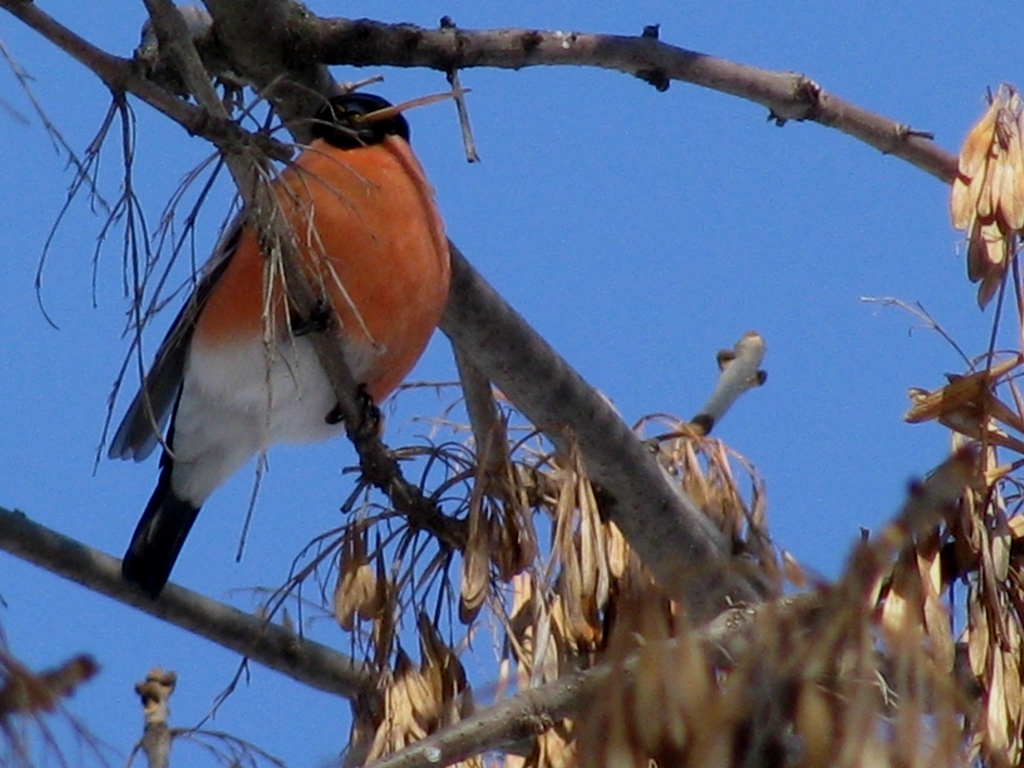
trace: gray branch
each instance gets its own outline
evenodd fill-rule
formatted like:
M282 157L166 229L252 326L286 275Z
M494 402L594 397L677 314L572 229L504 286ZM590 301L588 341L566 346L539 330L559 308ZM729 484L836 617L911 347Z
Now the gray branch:
M30 520L25 514L0 507L0 548L24 560L212 641L316 689L353 699L358 696L374 696L377 676L369 666L281 627L173 584L168 584L156 601L122 580L119 560Z

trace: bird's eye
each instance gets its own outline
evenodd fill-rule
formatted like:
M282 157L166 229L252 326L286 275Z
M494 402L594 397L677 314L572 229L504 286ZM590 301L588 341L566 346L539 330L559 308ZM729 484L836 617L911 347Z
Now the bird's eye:
M351 109L346 109L338 114L338 122L343 125L348 126L352 126L357 123L360 117L361 113Z

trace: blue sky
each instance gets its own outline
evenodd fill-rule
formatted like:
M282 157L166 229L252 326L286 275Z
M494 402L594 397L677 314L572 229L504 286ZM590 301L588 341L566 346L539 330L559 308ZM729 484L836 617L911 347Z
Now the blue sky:
M482 164L465 164L453 109L440 104L411 113L414 146L434 185L451 236L485 276L630 422L652 411L692 416L715 382L714 354L752 328L766 337L768 385L742 399L716 432L765 475L773 538L802 562L832 577L861 527L877 529L900 503L907 480L937 464L948 452L948 435L935 425L904 425L908 386L941 386L943 373L964 368L952 348L905 313L860 302L864 295L921 301L969 353L983 352L992 315L979 312L947 214L947 189L922 172L816 124L771 125L762 107L677 82L665 94L624 75L599 70L538 68L519 72L475 70L462 75ZM78 200L60 227L45 269L41 299L60 329L51 328L38 307L33 281L41 248L72 179L9 72L0 66L0 99L31 119L28 126L0 111L4 278L0 283L0 503L102 550L120 555L155 482L157 465L102 461L93 472L110 386L125 350L119 240L114 235L100 251L93 304L93 254L103 219ZM1019 4L905 3L446 3L379 3L313 4L316 11L432 25L445 13L463 27L517 26L629 34L658 22L665 42L770 69L802 72L843 98L936 135L939 145L953 152L983 109L985 87L1020 80L1019 40L1007 31ZM182 681L172 703L175 725L199 720L234 672L236 656L0 553L0 621L16 654L36 668L81 651L96 654L104 671L69 704L109 747L116 765L142 730L132 686L155 663L177 670ZM253 475L250 466L209 501L174 573L177 582L248 609L254 604L248 587L281 583L293 556L313 535L338 523L336 508L352 486L338 470L352 461L351 447L342 442L272 451L243 563L233 561ZM296 766L322 766L345 742L348 705L259 668L222 708L212 726L250 739ZM0 39L34 78L35 95L75 149L84 149L105 113L109 96L96 78L8 16L0 14ZM152 227L181 177L212 150L140 104L135 183ZM39 5L104 49L129 56L144 16L141 4L113 13L66 1ZM443 400L402 398L388 424L387 440L397 446L427 431L411 415L440 413ZM443 75L383 69L387 81L375 90L395 101L444 89ZM445 338L437 337L412 378L451 381L455 372ZM222 184L197 234L197 258L204 258L232 194ZM106 149L101 176L107 197L116 197L120 170L117 144ZM325 643L347 643L330 621L311 628ZM356 79L382 70L337 70L338 79ZM174 309L154 329L153 350Z

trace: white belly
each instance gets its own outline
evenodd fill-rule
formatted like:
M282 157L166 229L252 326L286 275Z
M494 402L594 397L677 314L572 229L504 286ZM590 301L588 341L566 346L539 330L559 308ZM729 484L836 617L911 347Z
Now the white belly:
M222 345L214 349L193 343L186 365L182 393L174 419L173 450L175 461L172 482L176 495L198 506L255 453L277 442L307 442L329 439L345 432L342 424L327 424L326 417L335 407L336 399L308 338L300 337L284 341L271 349L260 343ZM369 355L346 355L358 381L368 367Z

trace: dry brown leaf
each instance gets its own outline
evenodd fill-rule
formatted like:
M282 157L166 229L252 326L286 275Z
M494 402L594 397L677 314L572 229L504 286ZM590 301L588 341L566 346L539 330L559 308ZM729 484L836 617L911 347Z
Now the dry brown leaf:
M625 538L617 526L613 522L609 521L604 524L606 539L608 543L607 545L609 572L613 579L620 580L625 576L630 563L631 551Z
M781 555L784 576L788 582L798 589L804 588L807 583L806 575L803 568L796 559L790 552L784 550Z
M366 529L359 524L345 529L339 555L339 571L334 593L334 617L341 628L349 633L353 630L356 615L365 620L374 617L381 608L376 575L367 559L366 536Z
M377 599L382 607L372 619L372 641L375 652L375 662L383 668L391 651L397 629L396 588L393 582L387 576L384 570L383 558L378 556L376 581L377 587Z
M800 739L804 752L804 764L810 766L824 766L830 764L836 742L835 719L830 707L827 695L814 684L802 686L797 702L794 717L795 730Z
M881 627L889 633L889 637L899 636L911 622L919 626L923 624L922 603L922 590L916 567L909 563L906 556L902 556L893 569L881 608L879 622ZM912 551L908 556L913 557Z
M1021 742L1022 703L1024 699L1022 695L1021 662L1018 646L1017 652L1010 650L1005 651L1000 654L1004 670L1003 682L1004 686L1004 695L1003 699L1010 727L1009 734L1015 749L1020 750Z
M975 678L983 680L987 672L991 638L989 630L987 614L981 602L976 596L972 596L968 603L968 626L967 630L968 650L968 656L972 673Z
M1002 232L996 222L980 222L973 232L968 245L968 262L976 265L972 272L978 275L976 282L980 281L977 300L979 307L985 308L1001 284L1005 273L1005 268L1013 249L1012 243Z
M78 687L92 678L100 669L94 658L88 655L77 655L56 667L36 673L27 668L6 653L3 648L3 636L0 632L0 737L11 735L7 728L15 725L8 719L15 715L31 717L56 709L63 699L74 694ZM156 680L156 684L173 690L173 673L165 673L157 667L148 674L147 681ZM136 692L141 693L139 689L145 683L136 687ZM169 690L163 695L165 703Z
M999 203L998 194L1002 187L1002 176L1007 170L1006 166L990 153L988 160L984 168L984 173L980 176L981 184L977 202L976 214L980 220L993 220L997 212Z
M976 406L992 396L992 389L1001 377L1005 376L1022 363L1021 355L1014 355L988 368L966 374L947 374L950 383L931 392L917 388L911 390L911 398L914 406L902 417L909 423L916 423L939 418L948 413L969 405Z
M536 592L533 575L527 571L514 577L511 584L512 603L509 613L509 630L508 635L512 651L517 661L529 670L533 663L533 646L535 618L537 611L539 598Z
M1009 260L1015 254L1019 231L1024 223L1024 154L1020 129L1024 105L1013 86L1003 85L992 98L986 113L969 133L962 148L958 163L959 172L951 187L950 212L953 226L968 233L967 265L969 280L981 283L978 290L978 302L982 309L986 306L1003 280Z
M492 536L497 552L492 552L492 562L497 566L498 578L507 583L517 574L529 568L537 557L537 544L525 492L522 488L517 488L507 493L503 505L502 514L494 516L496 520L492 518Z
M483 501L483 484L478 477L473 489L469 505L468 526L469 530L466 547L463 553L460 593L459 618L465 624L470 623L477 615L485 600L490 583L489 563L490 559L490 538Z
M557 591L560 598L562 637L574 651L593 649L600 640L602 628L594 597L597 562L593 555L593 537L587 533L592 530L590 525L584 526L582 519L580 484L586 481L578 464L570 457L569 466L562 470L561 485L556 506L555 540L553 555L561 566L557 583ZM596 503L593 513L596 517Z
M972 198L968 179L959 175L953 180L950 205L952 224L956 230L968 230L972 224L975 216L976 207Z
M695 634L685 628L675 636L674 658L670 662L671 674L666 676L668 711L679 713L693 726L693 730L699 730L702 720L707 714L709 706L713 706L716 689L712 676L711 665ZM676 746L683 747L687 735L685 719L681 717L676 721L670 721L668 725L671 742Z
M997 99L993 99L983 116L972 128L968 134L961 149L958 161L958 171L960 175L969 180L975 178L987 160L990 148L994 138L994 133L997 116L1001 105Z
M403 651L399 650L394 673L384 692L384 712L380 723L377 728L367 756L368 761L390 754L425 736L426 732L417 723L413 704L410 697L410 675L418 675L417 671Z
M575 492L579 521L577 536L580 580L580 601L585 605L593 602L597 591L598 575L605 565L601 544L597 539L600 521L589 483L581 474L576 472L577 482Z
M1014 355L987 369L964 375L947 375L950 380L946 386L930 392L919 388L912 388L909 392L913 405L903 418L910 424L936 419L945 426L969 438L1024 454L1024 442L1007 434L993 422L997 420L1018 431L1024 426L1024 420L996 396L995 388L1004 378L1021 365L1021 355Z
M1012 536L1003 514L999 511L995 511L990 537L992 557L993 576L997 582L1002 583L1006 581L1009 573L1012 541Z
M640 650L637 656L635 673L630 685L632 696L624 695L613 700L609 698L604 704L607 718L614 719L620 718L630 723L630 730L635 737L633 747L635 753L642 755L657 754L668 721L679 717L679 713L670 711L665 700L665 688L675 676L668 666L666 656L662 649L648 645Z
M1009 745L1008 730L1009 725L1004 694L1004 667L1000 660L997 656L990 668L990 675L986 692L985 711L985 728L988 749L997 754L1004 753Z
M418 616L417 622L420 635L421 653L421 673L427 678L440 704L441 726L456 722L471 713L473 706L473 697L464 669L454 650L447 645L425 613L421 612Z
M1003 186L999 193L999 215L1011 230L1020 230L1024 225L1024 156L1022 156L1018 120L1011 120L1007 125L1004 149L1005 154Z
M436 683L436 678L432 675L417 668L413 666L399 676L396 687L404 696L403 705L407 706L411 721L399 720L407 733L416 734L416 738L421 738L431 732L436 728L441 707L441 693ZM401 713L406 714L404 708Z
M1024 421L1016 410L1012 409L1001 400L993 395L987 403L990 417L1019 432L1024 432ZM1018 446L1024 445L1018 442Z
M932 644L935 662L945 669L953 668L955 654L955 644L951 629L952 625L949 613L941 598L943 593L941 551L937 535L918 545L916 556L916 562L919 581L922 587L924 627Z

